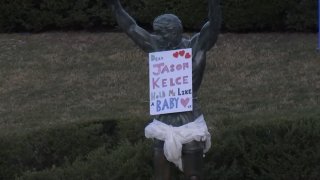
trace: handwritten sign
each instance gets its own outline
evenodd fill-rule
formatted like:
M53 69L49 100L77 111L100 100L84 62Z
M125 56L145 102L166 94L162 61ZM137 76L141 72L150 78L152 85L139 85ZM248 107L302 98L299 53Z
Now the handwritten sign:
M192 49L178 49L180 50L165 51L159 52L149 53L149 61L150 95L150 114L153 115L173 113L179 112L192 111L193 107L192 96Z

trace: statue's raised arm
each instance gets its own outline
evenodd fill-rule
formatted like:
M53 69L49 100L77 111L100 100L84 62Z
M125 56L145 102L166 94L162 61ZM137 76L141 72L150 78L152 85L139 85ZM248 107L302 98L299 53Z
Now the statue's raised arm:
M117 22L123 31L124 30L127 35L141 48L145 51L148 52L152 49L151 40L151 34L142 28L138 26L134 19L125 11L119 1L120 0L105 0L107 4L111 7L114 14Z
M213 47L217 40L221 25L221 17L220 0L208 0L208 6L209 10L208 17L209 21L203 26L200 32L192 37L192 43L196 46L197 50L207 51L211 48Z

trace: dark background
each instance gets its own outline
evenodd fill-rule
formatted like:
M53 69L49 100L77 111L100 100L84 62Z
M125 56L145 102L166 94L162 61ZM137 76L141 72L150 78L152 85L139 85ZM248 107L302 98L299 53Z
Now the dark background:
M69 30L87 30L94 31L117 30L115 21L111 14L109 9L103 0L2 0L0 7L0 32L36 32L52 30L64 31ZM222 32L281 32L285 31L294 32L317 32L317 0L221 0L223 16ZM206 20L207 14L207 0L201 0L123 0L122 3L125 8L138 22L142 26L149 29L154 18L159 15L165 13L173 13L179 16L183 22L184 27L186 31L192 31L199 30Z

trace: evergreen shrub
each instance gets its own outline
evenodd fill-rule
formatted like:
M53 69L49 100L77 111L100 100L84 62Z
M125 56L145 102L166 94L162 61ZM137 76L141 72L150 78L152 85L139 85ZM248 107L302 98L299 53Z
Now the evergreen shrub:
M19 179L30 180L37 180L46 179L51 180L66 179L71 179L102 180L106 179L111 180L145 180L149 179L152 175L152 160L151 143L144 141L139 141L134 144L127 141L122 141L115 149L109 150L105 147L101 147L93 151L87 155L85 160L81 159L77 159L76 161L71 164L68 164L61 168L53 168L46 170L38 172L27 172Z
M109 26L115 24L112 20L110 11L101 0L41 0L37 1L31 0L12 0L14 1L5 0L0 7L0 31L6 32L25 31L41 31L51 29L84 29L99 26Z
M287 29L293 31L309 31L316 30L317 24L317 14L318 8L317 10L318 5L316 0L288 0L287 2L287 6L286 19L285 24Z
M228 1L222 1L224 24L224 28L233 31L239 31L244 32L252 30L257 31L268 31L282 30L286 28L284 23L285 19L286 0L258 0L260 1L252 0L240 0L234 1L230 0Z
M319 141L320 135L320 116L316 117L296 119L292 120L279 118L261 121L256 119L241 121L237 124L225 128L220 133L213 137L213 148L210 152L207 157L206 171L207 179L264 179L268 180L287 179L295 180L302 179L314 180L319 178L320 166L319 162L320 158L320 145Z
M116 26L115 20L111 14L110 10L103 0L41 0L37 1L31 0L4 0L0 7L0 32L33 31L41 31L53 29L63 30L74 29L85 29L113 27ZM254 0L223 0L221 2L223 17L223 31L236 32L265 31L282 31L286 30L293 31L316 31L317 27L317 1L313 0L262 0L258 1ZM183 22L184 27L188 30L199 30L207 19L207 0L198 1L190 0L123 0L122 3L125 9L144 27L150 28L155 17L164 13L173 13L179 16Z
M211 150L206 154L204 172L206 180L218 179L264 179L268 180L287 179L291 179L295 180L302 179L318 179L320 170L319 159L320 161L320 144L318 141L320 137L320 125L319 116L294 119L278 118L266 120L250 119L234 119L230 121L239 123L231 123L218 131L212 134L212 138L213 145ZM27 170L20 178L33 180L38 179L43 179L49 177L53 180L58 179L84 179L137 180L152 179L153 175L152 164L152 142L141 136L141 128L137 128L129 129L134 126L125 126L122 132L130 131L120 139L121 143L112 148L108 148L104 146L98 148L89 153L85 158L78 158L73 162L69 162L59 167L53 167L38 171ZM129 121L128 125L138 122L133 121ZM178 172L177 177L181 177L182 174ZM128 138L134 141L129 142Z
M71 124L46 129L42 129L32 133L24 134L17 133L13 135L3 136L0 137L0 179L14 179L12 178L19 175L23 172L29 170L42 170L53 166L59 166L70 161L71 163L77 158L84 156L94 149L100 146L112 147L115 143L114 139L115 123L114 121L108 121L104 122L97 122L78 124Z

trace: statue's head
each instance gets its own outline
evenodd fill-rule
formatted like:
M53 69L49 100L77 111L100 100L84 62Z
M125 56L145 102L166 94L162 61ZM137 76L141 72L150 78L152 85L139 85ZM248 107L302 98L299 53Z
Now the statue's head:
M180 19L176 16L172 14L164 14L159 16L154 20L153 24L153 28L155 33L160 36L166 41L175 45L181 41L182 37L183 28Z

